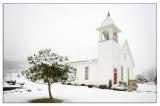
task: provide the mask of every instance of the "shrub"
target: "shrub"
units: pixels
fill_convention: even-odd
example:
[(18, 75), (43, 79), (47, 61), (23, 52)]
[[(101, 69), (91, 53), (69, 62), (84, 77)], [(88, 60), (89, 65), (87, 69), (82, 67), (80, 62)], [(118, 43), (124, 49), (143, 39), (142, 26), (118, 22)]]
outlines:
[(31, 89), (26, 89), (27, 92), (31, 92), (33, 90)]
[(126, 86), (127, 86), (127, 82), (121, 81), (119, 81), (119, 84)]
[(99, 85), (99, 88), (102, 89), (107, 89), (107, 85)]
[(85, 86), (85, 84), (81, 84), (81, 86)]
[(108, 89), (111, 89), (112, 85), (112, 80), (109, 80)]
[(127, 89), (124, 85), (120, 84), (116, 84), (112, 86), (111, 89), (113, 90), (122, 91), (126, 91)]
[(67, 85), (73, 85), (71, 83), (67, 83)]
[(62, 84), (67, 84), (64, 82), (62, 82)]
[(21, 84), (20, 82), (20, 85), (24, 85), (25, 83), (26, 82), (22, 82)]
[(88, 88), (92, 88), (94, 86), (92, 85), (88, 85)]

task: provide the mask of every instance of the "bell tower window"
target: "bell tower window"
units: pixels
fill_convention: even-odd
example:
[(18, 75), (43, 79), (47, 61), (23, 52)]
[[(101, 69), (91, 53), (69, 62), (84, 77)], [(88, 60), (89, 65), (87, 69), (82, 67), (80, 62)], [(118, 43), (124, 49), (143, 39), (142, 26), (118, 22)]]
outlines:
[(102, 40), (109, 40), (109, 35), (106, 31), (104, 34), (103, 32), (103, 37), (104, 39)]
[(113, 35), (113, 40), (117, 41), (117, 32), (114, 32)]

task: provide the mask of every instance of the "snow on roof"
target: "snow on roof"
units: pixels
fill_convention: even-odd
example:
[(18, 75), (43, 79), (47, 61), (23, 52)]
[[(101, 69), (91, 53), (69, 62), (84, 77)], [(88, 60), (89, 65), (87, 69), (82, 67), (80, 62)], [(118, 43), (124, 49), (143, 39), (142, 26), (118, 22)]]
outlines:
[(78, 61), (70, 62), (71, 64), (74, 63), (80, 63), (91, 62), (95, 62), (99, 59), (89, 59), (91, 60), (86, 60)]
[(102, 23), (100, 27), (96, 29), (99, 30), (103, 29), (109, 27), (110, 27), (114, 28), (117, 32), (121, 32), (121, 31), (114, 23), (111, 17), (109, 11), (108, 14), (104, 21)]
[(108, 26), (109, 25), (114, 24), (114, 23), (111, 17), (109, 11), (108, 14), (104, 21), (103, 22), (100, 27)]

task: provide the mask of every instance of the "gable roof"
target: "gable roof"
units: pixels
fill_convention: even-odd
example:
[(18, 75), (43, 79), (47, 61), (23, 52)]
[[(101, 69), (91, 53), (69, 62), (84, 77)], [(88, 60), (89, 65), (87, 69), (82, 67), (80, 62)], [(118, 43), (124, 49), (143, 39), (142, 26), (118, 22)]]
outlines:
[(129, 54), (129, 56), (134, 67), (135, 65), (135, 63), (130, 49), (128, 43), (126, 39), (122, 47), (119, 52), (121, 53), (121, 50), (122, 52), (125, 47), (126, 47)]

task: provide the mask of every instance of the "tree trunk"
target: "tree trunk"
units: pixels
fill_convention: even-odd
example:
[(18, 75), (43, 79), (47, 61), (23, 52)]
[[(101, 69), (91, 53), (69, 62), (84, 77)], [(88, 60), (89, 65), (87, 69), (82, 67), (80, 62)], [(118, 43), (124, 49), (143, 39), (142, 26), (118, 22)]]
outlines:
[(51, 85), (52, 84), (48, 83), (48, 90), (50, 99), (53, 99), (51, 92)]

